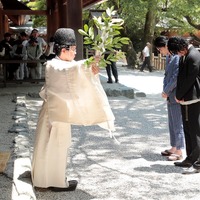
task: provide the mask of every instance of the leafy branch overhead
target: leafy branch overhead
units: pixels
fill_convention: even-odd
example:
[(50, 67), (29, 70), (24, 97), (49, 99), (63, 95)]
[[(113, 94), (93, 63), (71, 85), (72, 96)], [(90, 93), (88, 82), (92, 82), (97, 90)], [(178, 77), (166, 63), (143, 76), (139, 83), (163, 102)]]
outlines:
[[(116, 13), (117, 12), (113, 10), (113, 7), (106, 9), (106, 11), (102, 13), (103, 14), (99, 17), (94, 17), (89, 21), (89, 25), (85, 24), (83, 30), (81, 29), (78, 30), (81, 35), (83, 35), (84, 39), (84, 44), (89, 46), (97, 53), (95, 54), (100, 56), (100, 60), (99, 65), (101, 67), (106, 67), (106, 65), (116, 61), (125, 57), (125, 53), (121, 51), (121, 47), (125, 44), (129, 44), (129, 38), (125, 37), (121, 37), (121, 33), (120, 30), (123, 29), (123, 25), (124, 21), (121, 19), (117, 18), (113, 18), (113, 17)], [(94, 55), (87, 60), (87, 64), (89, 65), (90, 63), (94, 61)], [(98, 31), (98, 34), (95, 34), (95, 26)], [(105, 54), (107, 54), (106, 58)]]

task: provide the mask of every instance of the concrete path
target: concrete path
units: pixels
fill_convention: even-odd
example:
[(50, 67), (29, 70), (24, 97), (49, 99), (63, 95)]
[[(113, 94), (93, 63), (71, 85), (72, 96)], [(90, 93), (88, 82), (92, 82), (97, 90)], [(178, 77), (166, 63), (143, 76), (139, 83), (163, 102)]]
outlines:
[[(115, 92), (113, 96), (109, 96), (109, 101), (116, 118), (116, 129), (115, 136), (120, 143), (119, 145), (115, 140), (110, 138), (108, 133), (96, 126), (87, 127), (77, 126), (72, 126), (72, 132), (73, 138), (68, 159), (67, 176), (69, 180), (73, 179), (78, 180), (79, 183), (76, 191), (58, 193), (47, 191), (35, 191), (32, 186), (30, 176), (30, 162), (33, 149), (34, 137), (38, 114), (42, 101), (37, 96), (42, 84), (38, 85), (24, 84), (17, 87), (11, 85), (6, 88), (0, 88), (0, 104), (1, 108), (0, 119), (0, 151), (12, 150), (12, 157), (9, 162), (5, 173), (0, 175), (0, 200), (26, 200), (30, 199), (45, 200), (62, 200), (66, 199), (73, 200), (176, 200), (200, 200), (200, 174), (190, 175), (181, 175), (182, 169), (174, 166), (172, 162), (168, 161), (160, 155), (161, 151), (169, 147), (169, 141), (167, 120), (166, 103), (161, 97), (163, 72), (147, 72), (142, 73), (136, 70), (131, 70), (118, 66), (120, 83), (107, 84), (105, 71), (102, 71), (101, 78), (102, 84), (105, 90), (110, 89)], [(133, 92), (134, 98), (125, 95), (119, 96), (117, 90), (126, 90), (125, 94)]]

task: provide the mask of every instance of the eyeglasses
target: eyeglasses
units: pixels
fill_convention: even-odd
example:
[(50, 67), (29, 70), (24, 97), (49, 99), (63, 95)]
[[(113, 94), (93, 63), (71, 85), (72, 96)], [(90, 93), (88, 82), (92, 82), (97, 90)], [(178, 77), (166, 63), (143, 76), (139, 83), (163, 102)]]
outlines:
[(74, 52), (75, 54), (76, 52), (77, 51), (75, 47), (71, 47), (67, 50)]
[(70, 49), (68, 50), (72, 51), (76, 53), (77, 50), (75, 49)]
[(75, 53), (76, 53), (77, 49), (76, 51), (76, 47), (72, 46), (74, 47), (70, 46), (68, 47), (64, 47), (66, 50), (71, 51)]

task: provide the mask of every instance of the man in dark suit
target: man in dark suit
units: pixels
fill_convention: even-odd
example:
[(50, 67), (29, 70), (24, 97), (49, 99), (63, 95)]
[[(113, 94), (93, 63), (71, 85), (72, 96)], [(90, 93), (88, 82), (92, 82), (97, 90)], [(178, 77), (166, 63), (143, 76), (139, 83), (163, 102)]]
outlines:
[(186, 156), (187, 156), (185, 160), (181, 162), (175, 162), (174, 165), (182, 167), (188, 167), (188, 169), (184, 170), (182, 174), (191, 174), (200, 172), (200, 53), (190, 44), (185, 40), (176, 36), (175, 40), (170, 40), (169, 38), (168, 45), (168, 49), (174, 54), (179, 54), (181, 57), (179, 65), (179, 72), (177, 82), (176, 101), (181, 104), (182, 117), (183, 121), (184, 130), (186, 146)]
[[(106, 69), (107, 74), (108, 78), (107, 84), (108, 83), (113, 83), (112, 76), (113, 75), (115, 79), (115, 83), (118, 83), (119, 79), (118, 81), (118, 72), (116, 64), (116, 62), (114, 62), (110, 61), (110, 64), (107, 64)], [(105, 55), (105, 59), (107, 59), (109, 55), (109, 52), (106, 52)], [(112, 70), (112, 75), (111, 73)]]

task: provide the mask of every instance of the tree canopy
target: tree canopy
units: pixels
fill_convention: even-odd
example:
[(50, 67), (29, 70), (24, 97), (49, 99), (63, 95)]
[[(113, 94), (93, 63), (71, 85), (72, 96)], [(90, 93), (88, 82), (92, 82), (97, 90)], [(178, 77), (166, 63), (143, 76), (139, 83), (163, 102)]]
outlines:
[[(34, 1), (29, 1), (27, 4), (27, 6), (34, 10), (46, 10), (46, 0), (36, 0)], [(47, 18), (44, 16), (32, 16), (33, 24), (34, 27), (46, 26), (47, 24)], [(25, 1), (27, 2), (27, 0), (22, 0)]]
[(200, 30), (200, 0), (164, 0), (114, 0), (110, 0), (101, 6), (102, 8), (107, 6), (114, 5), (118, 8), (118, 12), (119, 16), (125, 20), (125, 26), (126, 34), (130, 37), (135, 47), (137, 43), (137, 48), (141, 49), (147, 41), (151, 42), (155, 36), (160, 34), (164, 30), (176, 30), (178, 34), (182, 34), (186, 32), (190, 33), (192, 35), (198, 30)]
[[(130, 38), (133, 43), (134, 47), (138, 50), (142, 48), (147, 41), (152, 42), (155, 36), (159, 35), (163, 30), (176, 30), (180, 34), (187, 32), (193, 36), (196, 31), (200, 30), (200, 0), (149, 0), (110, 0), (97, 6), (96, 5), (96, 9), (105, 9), (114, 5), (114, 9), (117, 10), (119, 17), (124, 20), (124, 34)], [(46, 0), (35, 0), (37, 1), (27, 3), (33, 9), (41, 10), (46, 9)], [(34, 22), (34, 27), (41, 26), (46, 26), (46, 20), (44, 17), (36, 16), (33, 18)], [(88, 16), (84, 14), (83, 16)]]

